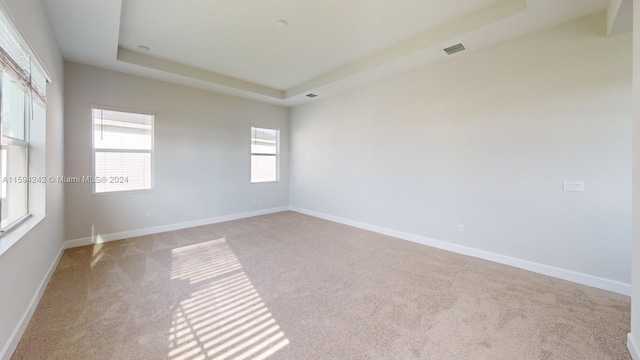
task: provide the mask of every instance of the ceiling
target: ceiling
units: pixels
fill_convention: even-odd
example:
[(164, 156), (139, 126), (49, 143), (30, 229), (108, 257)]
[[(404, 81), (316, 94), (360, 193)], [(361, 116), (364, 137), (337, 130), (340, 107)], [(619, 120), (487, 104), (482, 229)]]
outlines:
[[(507, 40), (608, 9), (611, 32), (618, 33), (630, 28), (630, 24), (612, 23), (617, 19), (631, 17), (623, 3), (629, 4), (631, 0), (393, 0), (180, 0), (43, 0), (65, 59), (118, 71), (291, 107), (310, 100), (306, 95), (312, 92), (322, 97), (387, 76), (482, 49)], [(467, 51), (447, 56), (441, 49), (459, 42), (465, 43)], [(149, 47), (149, 51), (140, 51), (139, 45)], [(287, 26), (279, 26), (280, 19), (286, 21)]]

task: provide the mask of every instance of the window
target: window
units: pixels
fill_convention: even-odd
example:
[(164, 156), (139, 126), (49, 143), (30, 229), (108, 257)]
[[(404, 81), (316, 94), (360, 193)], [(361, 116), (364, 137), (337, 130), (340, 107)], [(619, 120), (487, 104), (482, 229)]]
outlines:
[[(0, 159), (0, 232), (4, 233), (28, 217), (31, 213), (29, 194), (37, 187), (42, 188), (45, 177), (40, 177), (38, 171), (33, 171), (30, 159), (30, 126), (44, 128), (46, 113), (46, 84), (49, 79), (44, 70), (26, 43), (3, 11), (0, 11)], [(44, 201), (44, 199), (34, 199), (33, 201)], [(41, 194), (41, 190), (35, 192)]]
[(251, 183), (268, 182), (273, 182), (278, 181), (278, 164), (279, 142), (279, 130), (251, 127)]
[(93, 115), (93, 141), (94, 175), (93, 180), (95, 193), (103, 193), (151, 189), (152, 185), (153, 126), (154, 120), (154, 114), (118, 111), (94, 107), (92, 111)]
[(1, 227), (4, 230), (24, 217), (28, 214), (28, 180), (28, 143), (26, 126), (28, 123), (27, 118), (29, 114), (29, 91), (8, 73), (3, 72), (1, 88), (2, 100), (2, 135), (0, 156), (2, 184), (0, 201)]

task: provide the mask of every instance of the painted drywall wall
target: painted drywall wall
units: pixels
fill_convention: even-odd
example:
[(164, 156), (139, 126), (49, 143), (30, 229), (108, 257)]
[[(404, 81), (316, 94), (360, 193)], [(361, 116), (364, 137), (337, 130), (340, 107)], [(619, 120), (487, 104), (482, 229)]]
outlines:
[[(66, 112), (65, 135), (68, 140), (65, 145), (66, 164), (65, 176), (92, 176), (92, 147), (91, 104), (155, 112), (154, 165), (154, 189), (150, 191), (103, 195), (93, 195), (91, 184), (66, 184), (66, 238), (71, 240), (180, 223), (289, 205), (288, 190), (289, 116), (287, 108), (147, 79), (79, 64), (67, 62), (65, 67), (66, 83)], [(281, 129), (280, 181), (275, 183), (250, 184), (250, 126), (256, 126)], [(151, 210), (151, 218), (145, 215)]]
[[(606, 38), (606, 14), (601, 13), (477, 52), (467, 54), (359, 89), (291, 109), (291, 205), (319, 213), (438, 240), (628, 284), (630, 280), (631, 194), (631, 34)], [(563, 192), (562, 180), (585, 181), (586, 192)], [(465, 225), (466, 233), (459, 233), (460, 224)]]
[[(20, 336), (20, 332), (31, 311), (30, 304), (36, 299), (41, 286), (46, 279), (50, 269), (56, 262), (60, 253), (64, 237), (64, 188), (62, 184), (48, 183), (46, 187), (46, 217), (35, 227), (10, 248), (0, 256), (0, 332), (0, 358), (10, 355)], [(48, 101), (47, 108), (46, 141), (46, 175), (57, 176), (63, 174), (64, 161), (63, 154), (63, 116), (64, 112), (63, 103), (64, 84), (63, 61), (47, 16), (40, 0), (0, 0), (0, 4), (7, 11), (25, 39), (30, 45), (52, 77), (52, 83), (47, 86)]]
[(633, 181), (632, 202), (633, 206), (632, 217), (632, 244), (631, 248), (632, 264), (632, 283), (631, 306), (631, 331), (628, 335), (627, 344), (630, 352), (634, 360), (640, 360), (640, 25), (640, 0), (633, 0), (633, 20), (634, 24), (633, 31)]

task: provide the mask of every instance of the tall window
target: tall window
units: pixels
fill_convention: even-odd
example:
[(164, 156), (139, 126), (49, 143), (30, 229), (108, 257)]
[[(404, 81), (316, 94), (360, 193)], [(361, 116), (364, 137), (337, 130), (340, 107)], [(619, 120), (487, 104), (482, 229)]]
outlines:
[(279, 130), (253, 127), (251, 129), (251, 183), (268, 182), (273, 182), (278, 181), (278, 164), (279, 142)]
[(46, 101), (46, 84), (48, 80), (46, 73), (16, 29), (3, 11), (0, 11), (0, 104), (1, 108), (0, 117), (0, 170), (1, 174), (0, 191), (0, 232), (6, 231), (29, 216), (29, 190), (34, 182), (44, 182), (42, 178), (31, 179), (29, 153), (30, 147), (29, 140), (30, 126), (32, 122), (38, 126), (44, 126)]
[(142, 113), (118, 111), (93, 107), (93, 118), (94, 193), (102, 193), (151, 189), (152, 185), (153, 126), (155, 115)]

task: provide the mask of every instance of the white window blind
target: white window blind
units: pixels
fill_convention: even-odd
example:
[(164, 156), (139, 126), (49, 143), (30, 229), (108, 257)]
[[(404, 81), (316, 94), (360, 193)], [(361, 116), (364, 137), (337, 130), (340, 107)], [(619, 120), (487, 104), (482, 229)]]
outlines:
[(29, 216), (29, 191), (32, 185), (29, 180), (30, 159), (29, 154), (30, 126), (45, 127), (46, 84), (50, 81), (44, 69), (38, 61), (36, 57), (3, 10), (0, 10), (0, 124), (1, 141), (0, 146), (0, 169), (2, 180), (0, 188), (0, 232), (5, 232)]
[(99, 193), (138, 190), (151, 189), (152, 185), (153, 126), (154, 116), (150, 114), (139, 113), (93, 108), (93, 124), (94, 174), (95, 192)]
[(266, 182), (271, 182), (278, 181), (279, 130), (253, 127), (251, 129), (251, 183)]
[(50, 81), (46, 72), (32, 52), (27, 44), (21, 36), (4, 11), (0, 11), (0, 63), (4, 71), (10, 74), (13, 78), (22, 83), (31, 90), (31, 94), (37, 96), (41, 101), (46, 102), (46, 84)]

